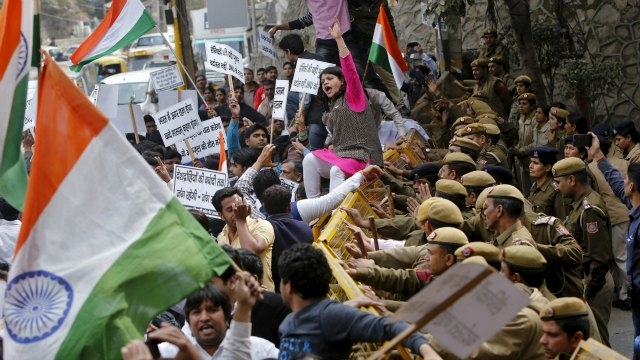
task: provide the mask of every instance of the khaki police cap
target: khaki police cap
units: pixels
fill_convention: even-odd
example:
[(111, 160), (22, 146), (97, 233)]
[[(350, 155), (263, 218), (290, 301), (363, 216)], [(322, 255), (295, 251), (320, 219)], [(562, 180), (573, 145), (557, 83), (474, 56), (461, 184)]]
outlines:
[(432, 204), (436, 201), (437, 198), (433, 197), (426, 200), (419, 206), (418, 211), (416, 217), (417, 221), (420, 222), (424, 221), (428, 218), (429, 210)]
[(489, 267), (489, 265), (486, 259), (481, 256), (472, 256), (463, 260), (462, 259), (462, 263), (472, 263), (482, 265), (486, 267)]
[(451, 128), (453, 129), (458, 126), (471, 124), (474, 123), (474, 119), (468, 116), (462, 116), (464, 117), (460, 117), (455, 120)]
[(574, 157), (568, 157), (570, 158), (565, 158), (555, 163), (552, 168), (552, 173), (554, 178), (559, 177), (571, 175), (577, 173), (586, 169), (586, 164), (581, 159)]
[(497, 56), (492, 56), (494, 57), (490, 57), (488, 60), (489, 63), (495, 63), (501, 65), (505, 64), (502, 58), (503, 57)]
[(552, 115), (557, 118), (559, 118), (566, 121), (570, 114), (570, 112), (564, 109), (563, 109), (556, 107), (552, 107), (550, 110), (551, 115)]
[(486, 132), (485, 128), (482, 124), (476, 123), (472, 123), (462, 128), (462, 131), (463, 135), (480, 134), (482, 134)]
[(471, 63), (471, 67), (488, 67), (488, 60), (485, 58), (478, 58)]
[(579, 317), (588, 317), (588, 313), (587, 306), (582, 299), (574, 297), (561, 297), (563, 298), (558, 298), (551, 301), (539, 313), (540, 318), (544, 321), (558, 320), (563, 319)]
[(472, 109), (476, 115), (477, 116), (485, 114), (496, 114), (486, 102), (472, 96), (467, 101), (467, 103)]
[(486, 126), (489, 125), (498, 129), (498, 135), (500, 130), (499, 129), (497, 125), (497, 119), (485, 116), (484, 115), (489, 115), (485, 113), (482, 117), (476, 118), (479, 124), (480, 124), (484, 125), (486, 133), (489, 134), (489, 128)]
[(547, 262), (543, 255), (535, 247), (529, 246), (514, 245), (502, 249), (502, 260), (509, 265), (518, 269), (537, 271), (542, 271), (546, 268)]
[(467, 163), (476, 166), (476, 164), (470, 156), (466, 154), (459, 152), (453, 152), (455, 153), (450, 153), (446, 155), (443, 161), (443, 164), (462, 163)]
[(495, 184), (495, 180), (489, 173), (482, 171), (476, 170), (466, 174), (461, 177), (461, 183), (463, 186), (480, 187), (485, 187), (490, 186)]
[(440, 197), (433, 197), (435, 199), (429, 208), (427, 220), (433, 224), (442, 224), (445, 226), (460, 227), (464, 221), (462, 214), (458, 207), (451, 201)]
[(450, 145), (457, 146), (461, 148), (463, 148), (472, 152), (479, 153), (480, 151), (480, 146), (474, 141), (473, 140), (462, 137), (459, 134), (458, 136), (456, 131), (456, 136), (453, 137), (450, 142)]
[(447, 179), (441, 179), (436, 182), (435, 186), (436, 190), (436, 193), (442, 193), (455, 196), (459, 195), (465, 197), (468, 195), (465, 187), (459, 182), (455, 180)]
[(497, 31), (495, 27), (491, 26), (487, 27), (483, 30), (483, 36), (481, 37), (490, 36), (497, 36)]
[(525, 201), (524, 195), (515, 187), (511, 185), (505, 184), (496, 185), (491, 188), (487, 195), (488, 198), (512, 198), (521, 201), (523, 204)]
[(454, 254), (459, 262), (473, 256), (480, 256), (484, 258), (487, 262), (500, 262), (500, 250), (495, 246), (491, 244), (483, 242), (471, 242), (468, 244), (464, 245), (456, 250)]
[(478, 195), (475, 205), (476, 210), (478, 211), (482, 211), (487, 198), (487, 196), (492, 187), (489, 187), (485, 189)]
[(501, 134), (500, 130), (498, 126), (493, 124), (483, 124), (485, 128), (486, 134), (491, 135), (499, 135)]
[(530, 86), (532, 83), (532, 81), (530, 77), (525, 75), (521, 75), (515, 78), (514, 83), (518, 84), (519, 83), (523, 83)]
[(532, 93), (524, 93), (520, 95), (517, 98), (518, 102), (520, 100), (536, 100), (536, 95)]
[(437, 229), (430, 233), (427, 237), (428, 244), (443, 245), (454, 245), (460, 246), (468, 244), (468, 239), (464, 232), (458, 229), (451, 227), (442, 227)]

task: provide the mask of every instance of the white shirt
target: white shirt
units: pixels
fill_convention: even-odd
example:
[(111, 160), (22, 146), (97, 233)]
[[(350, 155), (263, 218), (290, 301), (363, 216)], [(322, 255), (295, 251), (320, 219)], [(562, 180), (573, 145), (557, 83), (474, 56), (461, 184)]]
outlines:
[(7, 221), (9, 220), (0, 219), (0, 260), (9, 264), (11, 264), (12, 259), (15, 249), (21, 225), (21, 221), (19, 220)]
[[(268, 358), (278, 358), (279, 351), (274, 344), (267, 340), (258, 337), (250, 336), (251, 330), (251, 323), (238, 323), (232, 321), (223, 341), (213, 355), (208, 354), (197, 342), (191, 333), (188, 322), (183, 326), (182, 331), (195, 346), (203, 360), (229, 360), (234, 359), (243, 360), (247, 360), (246, 351), (246, 344), (240, 345), (240, 342), (245, 341), (249, 336), (250, 342), (250, 346), (251, 360), (260, 360)], [(167, 341), (158, 345), (160, 353), (163, 358), (172, 358), (176, 356), (180, 349)]]

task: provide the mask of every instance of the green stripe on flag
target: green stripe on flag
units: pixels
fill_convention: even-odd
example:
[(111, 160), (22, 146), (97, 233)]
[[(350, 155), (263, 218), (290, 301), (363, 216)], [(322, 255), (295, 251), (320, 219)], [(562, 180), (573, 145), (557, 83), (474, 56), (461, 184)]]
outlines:
[(71, 69), (77, 72), (86, 64), (104, 56), (108, 55), (124, 47), (145, 34), (156, 25), (155, 22), (147, 10), (144, 10), (142, 15), (130, 31), (113, 46), (104, 52), (85, 59), (81, 61), (76, 65), (70, 66)]
[(28, 84), (28, 76), (25, 76), (17, 83), (12, 102), (10, 114), (8, 119), (6, 137), (4, 140), (2, 157), (0, 160), (0, 196), (4, 197), (12, 206), (20, 210), (23, 209), (28, 179), (26, 167), (23, 155), (21, 151), (22, 141), (22, 131), (24, 124), (24, 117)]
[(203, 286), (216, 274), (223, 274), (230, 262), (228, 256), (174, 196), (166, 207), (157, 213), (139, 239), (131, 244), (127, 250), (114, 262), (97, 283), (80, 309), (57, 354), (55, 359), (121, 359), (120, 348), (133, 339), (141, 339), (146, 327), (153, 317)]
[(377, 43), (373, 42), (370, 49), (369, 58), (371, 62), (376, 64), (381, 67), (388, 72), (392, 73), (391, 66), (389, 60), (389, 55), (387, 51), (384, 47)]
[(33, 20), (33, 31), (32, 38), (33, 36), (32, 45), (32, 53), (31, 66), (38, 68), (40, 67), (41, 59), (40, 49), (41, 43), (40, 22), (40, 18), (39, 14), (35, 14)]

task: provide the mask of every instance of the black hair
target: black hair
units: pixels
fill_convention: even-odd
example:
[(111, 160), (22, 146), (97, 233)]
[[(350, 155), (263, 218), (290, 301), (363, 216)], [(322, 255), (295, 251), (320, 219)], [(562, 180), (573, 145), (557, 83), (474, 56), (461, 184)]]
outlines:
[(206, 286), (187, 297), (184, 309), (187, 321), (188, 323), (190, 312), (200, 307), (207, 299), (216, 307), (220, 307), (223, 311), (226, 323), (230, 323), (231, 319), (231, 305), (228, 296), (219, 288), (211, 284), (204, 285)]
[(271, 215), (276, 214), (289, 213), (288, 208), (291, 202), (291, 191), (286, 187), (282, 185), (273, 185), (266, 189), (263, 194), (262, 199), (262, 203), (265, 209), (265, 211)]
[(627, 170), (627, 175), (629, 179), (629, 181), (633, 183), (637, 192), (640, 192), (640, 163), (630, 163)]
[(543, 268), (534, 270), (512, 265), (505, 262), (510, 271), (510, 272), (519, 274), (522, 280), (527, 286), (537, 288), (541, 287), (543, 285), (545, 278), (545, 272), (546, 266)]
[(588, 126), (587, 120), (580, 114), (578, 113), (571, 113), (568, 117), (566, 121), (566, 123), (568, 123), (576, 127), (575, 133), (578, 134), (587, 134), (590, 130)]
[(153, 167), (161, 165), (158, 161), (157, 158), (161, 158), (162, 160), (162, 155), (159, 153), (154, 152), (150, 151), (145, 151), (142, 155), (143, 158), (147, 163), (148, 164)]
[(327, 260), (321, 250), (315, 249), (312, 245), (306, 244), (297, 244), (282, 252), (278, 261), (278, 266), (281, 280), (281, 284), (290, 284), (294, 292), (304, 299), (316, 299), (326, 297), (329, 291), (329, 284), (332, 278), (332, 272)]
[(500, 140), (500, 134), (494, 135), (486, 133), (483, 135), (488, 139), (490, 140), (492, 145), (496, 145)]
[(256, 72), (257, 73), (263, 71), (261, 72), (266, 72), (266, 69), (262, 67), (261, 67), (257, 69)]
[(2, 218), (8, 221), (13, 221), (18, 219), (19, 215), (19, 210), (15, 208), (7, 202), (5, 198), (0, 198), (0, 213), (2, 216)]
[(249, 168), (257, 161), (260, 154), (261, 150), (256, 148), (252, 148), (244, 147), (246, 148), (241, 148), (233, 152), (230, 157), (232, 161), (241, 166), (245, 168)]
[(287, 159), (283, 161), (283, 164), (292, 163), (294, 167), (293, 172), (298, 175), (302, 175), (303, 173), (303, 168), (302, 161), (298, 160), (291, 159)]
[(235, 195), (242, 197), (242, 195), (238, 189), (234, 187), (226, 187), (216, 191), (212, 198), (212, 203), (217, 212), (222, 212), (222, 206), (221, 202), (226, 198), (231, 197)]
[(472, 160), (477, 161), (478, 155), (479, 157), (479, 152), (468, 148), (467, 147), (463, 147), (454, 143), (450, 145), (456, 146), (460, 148), (460, 152), (465, 154), (472, 158)]
[(145, 124), (150, 123), (151, 123), (151, 122), (155, 124), (155, 120), (152, 116), (147, 114), (148, 115), (144, 115), (143, 119), (144, 119)]
[[(240, 268), (244, 270), (243, 266), (242, 268), (241, 256), (237, 249), (233, 248), (228, 245), (222, 245), (221, 247), (230, 259), (237, 264)], [(232, 276), (236, 274), (236, 270), (230, 264), (227, 268), (219, 277), (225, 285), (228, 283)], [(186, 311), (185, 314), (189, 314)]]
[(266, 80), (262, 82), (262, 86), (270, 85), (274, 85), (275, 87), (275, 81), (268, 79), (266, 79)]
[(477, 196), (484, 190), (490, 186), (492, 186), (493, 185), (485, 186), (469, 186), (465, 185), (465, 187), (467, 190), (468, 195), (474, 194)]
[(635, 126), (624, 129), (624, 130), (620, 131), (617, 131), (617, 135), (619, 135), (623, 137), (630, 136), (631, 140), (635, 143), (640, 143), (640, 134), (636, 128)]
[(189, 209), (189, 211), (194, 218), (198, 221), (209, 234), (210, 232), (210, 223), (208, 217), (201, 211), (194, 209)]
[(288, 50), (294, 55), (301, 55), (304, 51), (304, 44), (302, 39), (300, 35), (296, 34), (288, 34), (283, 37), (280, 41), (278, 45), (279, 48), (284, 51)]
[(245, 129), (242, 135), (241, 144), (244, 147), (246, 147), (245, 142), (245, 140), (249, 138), (251, 134), (259, 130), (263, 130), (268, 136), (269, 132), (268, 130), (265, 126), (258, 123), (254, 123), (254, 124), (250, 126)]
[(288, 65), (289, 65), (293, 68), (294, 68), (294, 64), (292, 62), (288, 61), (287, 61), (283, 63), (283, 68)]
[(134, 148), (141, 154), (145, 153), (146, 152), (153, 152), (158, 154), (160, 158), (164, 160), (164, 148), (163, 146), (151, 141), (147, 140), (143, 140), (139, 143), (134, 145)]
[(491, 197), (493, 200), (495, 205), (501, 205), (505, 211), (506, 215), (511, 218), (519, 218), (522, 214), (524, 210), (524, 205), (522, 201), (513, 198), (503, 197)]
[(249, 68), (244, 68), (244, 71), (249, 71), (253, 76), (254, 72), (253, 69)]
[(237, 248), (236, 251), (239, 257), (240, 262), (238, 265), (244, 270), (257, 277), (261, 281), (263, 277), (264, 270), (263, 263), (259, 255), (252, 251), (244, 248)]
[(339, 98), (345, 93), (346, 89), (346, 81), (343, 73), (341, 68), (336, 66), (332, 67), (329, 67), (323, 70), (320, 75), (320, 88), (317, 95), (319, 100), (324, 104), (325, 110), (329, 111), (329, 104), (333, 98), (329, 98), (322, 89), (322, 75), (327, 74), (333, 75), (337, 77), (342, 81), (342, 85), (338, 92), (334, 95), (333, 99)]
[(548, 119), (549, 118), (550, 108), (549, 106), (543, 105), (538, 105), (537, 108), (541, 108), (545, 117)]
[(222, 92), (225, 96), (226, 98), (227, 94), (227, 93), (225, 89), (221, 87), (216, 89), (215, 88), (214, 94), (214, 96), (216, 92)]
[(555, 102), (551, 104), (551, 107), (554, 107), (559, 108), (565, 110), (567, 109), (566, 105), (562, 102)]
[(476, 166), (472, 164), (465, 162), (452, 162), (454, 163), (446, 164), (447, 166), (448, 164), (449, 169), (455, 171), (456, 173), (457, 178), (461, 178), (464, 175), (468, 173), (476, 170)]
[(530, 98), (526, 98), (528, 99), (523, 98), (518, 100), (519, 101), (525, 100), (526, 101), (532, 106), (532, 110), (535, 110), (536, 104), (536, 99)]
[(302, 200), (307, 198), (306, 191), (304, 185), (304, 183), (300, 183), (297, 188), (295, 193), (297, 197), (301, 200)]
[(178, 158), (179, 161), (183, 160), (182, 159), (182, 155), (177, 151), (170, 147), (168, 147), (164, 149), (163, 154), (164, 154), (163, 159), (167, 159)]
[(569, 340), (579, 331), (583, 333), (583, 340), (587, 340), (590, 336), (590, 324), (589, 319), (587, 315), (583, 316), (573, 317), (572, 318), (558, 319), (554, 320), (557, 326), (565, 332), (566, 332)]
[(578, 183), (585, 185), (590, 184), (589, 175), (586, 169), (577, 172), (573, 174), (576, 181)]
[(272, 169), (266, 169), (259, 172), (253, 179), (252, 184), (254, 191), (258, 199), (262, 202), (266, 210), (266, 204), (264, 204), (263, 197), (265, 190), (274, 185), (281, 185), (280, 179), (277, 173)]
[(265, 72), (267, 72), (267, 73), (273, 70), (278, 71), (277, 67), (273, 65), (271, 65), (265, 68)]

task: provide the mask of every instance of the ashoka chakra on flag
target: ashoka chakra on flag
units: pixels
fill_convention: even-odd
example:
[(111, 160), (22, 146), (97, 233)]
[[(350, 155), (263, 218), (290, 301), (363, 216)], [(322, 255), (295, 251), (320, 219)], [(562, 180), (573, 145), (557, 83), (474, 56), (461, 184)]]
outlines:
[(17, 276), (10, 281), (6, 290), (5, 309), (5, 323), (8, 334), (16, 342), (25, 344), (35, 342), (46, 338), (57, 331), (69, 313), (73, 299), (73, 290), (66, 280), (50, 272), (40, 270), (25, 272)]

